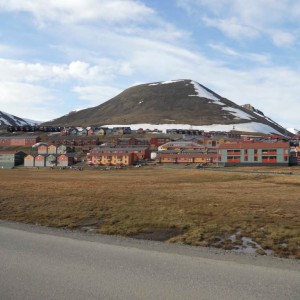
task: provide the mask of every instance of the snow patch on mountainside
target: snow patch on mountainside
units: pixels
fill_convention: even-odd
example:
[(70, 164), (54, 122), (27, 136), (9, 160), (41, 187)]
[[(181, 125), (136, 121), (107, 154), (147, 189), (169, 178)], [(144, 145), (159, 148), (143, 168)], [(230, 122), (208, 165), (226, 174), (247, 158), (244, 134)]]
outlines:
[(0, 125), (11, 126), (17, 125), (15, 126), (33, 125), (39, 124), (42, 122), (29, 119), (23, 118), (18, 117), (2, 111), (0, 111)]
[(282, 134), (271, 127), (265, 124), (254, 122), (248, 122), (250, 123), (233, 124), (223, 125), (219, 124), (205, 125), (197, 125), (193, 126), (188, 124), (140, 124), (122, 125), (118, 124), (112, 125), (114, 124), (103, 125), (103, 127), (129, 127), (133, 130), (137, 130), (141, 128), (145, 130), (148, 129), (152, 130), (157, 129), (166, 132), (166, 129), (188, 129), (210, 131), (221, 131), (228, 132), (232, 130), (240, 131), (251, 132), (256, 132), (268, 134), (272, 133), (273, 134), (277, 134), (281, 135)]
[(197, 95), (188, 95), (191, 96), (196, 96), (212, 100), (217, 102), (217, 104), (223, 105), (225, 104), (220, 103), (219, 99), (217, 98), (211, 93), (201, 86), (201, 85), (194, 81), (191, 81), (191, 84), (193, 84), (196, 94)]
[(185, 80), (168, 80), (170, 81), (166, 81), (151, 83), (147, 85), (150, 86), (154, 86), (162, 84), (170, 84), (172, 83), (184, 81)]
[(231, 113), (235, 116), (235, 119), (243, 119), (250, 120), (255, 119), (247, 113), (239, 109), (231, 107), (222, 107), (222, 109), (227, 111)]
[(287, 132), (288, 131), (291, 133), (296, 135), (300, 133), (300, 131), (298, 129), (292, 128), (287, 128)]

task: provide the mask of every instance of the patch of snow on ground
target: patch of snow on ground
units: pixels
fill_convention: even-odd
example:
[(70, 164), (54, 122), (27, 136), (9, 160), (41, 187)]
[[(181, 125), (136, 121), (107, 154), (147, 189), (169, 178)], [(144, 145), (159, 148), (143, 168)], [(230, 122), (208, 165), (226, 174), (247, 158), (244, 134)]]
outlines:
[(24, 122), (25, 121), (30, 125), (38, 125), (42, 123), (42, 121), (39, 121), (28, 119), (23, 118)]
[(139, 104), (141, 104), (145, 101), (139, 101), (138, 105)]
[(232, 115), (233, 113), (236, 119), (240, 119), (251, 120), (252, 118), (249, 114), (239, 109), (234, 108), (230, 107), (223, 107), (222, 109), (232, 113)]
[(268, 121), (281, 128), (284, 129), (283, 127), (268, 117), (265, 116), (265, 119)]
[(88, 109), (86, 108), (77, 108), (79, 109), (75, 109), (69, 112), (69, 114), (81, 111), (81, 110)]
[[(0, 112), (5, 116), (6, 116), (11, 119), (16, 123), (19, 125), (33, 125), (32, 121), (33, 122), (37, 122), (28, 119), (24, 119), (19, 117), (19, 118), (15, 116), (5, 112), (1, 111)], [(6, 125), (13, 125), (11, 124), (10, 124), (9, 120), (6, 119), (2, 117), (0, 117), (1, 124), (2, 122)]]
[(185, 81), (183, 80), (168, 80), (170, 81), (165, 81), (154, 83), (148, 84), (148, 86), (153, 86), (163, 84), (168, 84), (178, 82)]
[(219, 99), (215, 97), (215, 96), (200, 85), (196, 82), (195, 81), (191, 81), (191, 85), (192, 83), (194, 86), (195, 91), (197, 95), (188, 95), (191, 96), (196, 96), (205, 98), (215, 101), (217, 101), (219, 105), (220, 104), (222, 105), (220, 102), (219, 104)]
[(8, 124), (7, 120), (5, 120), (5, 119), (0, 117), (0, 126), (2, 124), (9, 125), (11, 124)]
[(223, 131), (227, 132), (231, 131), (234, 127), (236, 131), (257, 132), (269, 134), (269, 133), (282, 134), (271, 127), (265, 124), (254, 122), (247, 122), (249, 123), (233, 124), (223, 125), (219, 124), (205, 125), (201, 125), (179, 124), (134, 124), (128, 125), (113, 124), (103, 125), (103, 127), (110, 127), (108, 128), (117, 127), (129, 127), (133, 130), (137, 130), (143, 128), (144, 130), (148, 129), (152, 130), (157, 129), (166, 132), (166, 129), (183, 129), (211, 131)]
[(291, 132), (293, 134), (299, 134), (299, 130), (298, 130), (294, 128), (287, 128), (287, 131)]

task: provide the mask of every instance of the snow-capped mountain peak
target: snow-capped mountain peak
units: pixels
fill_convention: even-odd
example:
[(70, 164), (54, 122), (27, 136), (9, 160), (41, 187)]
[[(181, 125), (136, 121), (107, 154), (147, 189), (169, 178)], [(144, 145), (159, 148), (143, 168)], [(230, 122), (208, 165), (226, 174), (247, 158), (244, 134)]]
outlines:
[(0, 126), (19, 126), (32, 125), (36, 125), (42, 123), (39, 121), (37, 121), (25, 118), (18, 117), (14, 115), (1, 111), (0, 112)]

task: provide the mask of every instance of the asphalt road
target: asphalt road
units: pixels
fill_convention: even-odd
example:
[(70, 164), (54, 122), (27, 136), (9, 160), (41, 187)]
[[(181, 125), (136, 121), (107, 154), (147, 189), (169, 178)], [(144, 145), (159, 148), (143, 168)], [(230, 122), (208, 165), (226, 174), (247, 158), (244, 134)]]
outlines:
[(259, 299), (300, 299), (300, 268), (299, 261), (231, 254), (192, 247), (188, 247), (152, 242), (138, 241), (113, 237), (91, 235), (10, 223), (0, 222), (0, 300), (71, 299), (156, 299)]

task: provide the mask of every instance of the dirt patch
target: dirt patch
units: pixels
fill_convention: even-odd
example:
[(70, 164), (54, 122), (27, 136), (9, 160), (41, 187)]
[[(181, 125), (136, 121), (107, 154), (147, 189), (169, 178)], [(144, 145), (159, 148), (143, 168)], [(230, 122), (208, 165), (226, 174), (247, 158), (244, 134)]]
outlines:
[(159, 229), (154, 229), (148, 232), (141, 232), (137, 234), (131, 235), (130, 237), (138, 239), (150, 240), (157, 241), (166, 241), (173, 237), (174, 237), (180, 234), (181, 232), (181, 230), (177, 228), (161, 228)]

